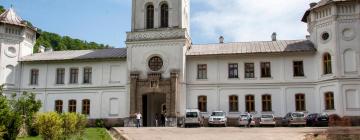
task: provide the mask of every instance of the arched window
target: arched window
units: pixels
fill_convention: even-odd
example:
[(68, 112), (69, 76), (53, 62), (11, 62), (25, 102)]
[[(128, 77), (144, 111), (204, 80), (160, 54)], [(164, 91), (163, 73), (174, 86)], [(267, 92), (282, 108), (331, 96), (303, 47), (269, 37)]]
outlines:
[(76, 112), (76, 100), (69, 100), (68, 108), (68, 112)]
[(149, 29), (154, 28), (154, 6), (152, 5), (148, 5), (146, 8), (146, 28)]
[(199, 96), (198, 99), (198, 109), (202, 112), (207, 112), (207, 97), (205, 96)]
[(332, 72), (331, 56), (329, 53), (325, 53), (323, 56), (323, 66), (324, 74), (331, 74)]
[(263, 95), (262, 98), (262, 111), (267, 112), (268, 111), (272, 111), (272, 102), (271, 95)]
[(239, 111), (238, 108), (238, 96), (234, 95), (230, 96), (229, 97), (229, 111), (232, 112), (238, 112)]
[(90, 113), (90, 100), (89, 99), (86, 99), (82, 100), (82, 114), (87, 115), (91, 114)]
[(249, 112), (254, 112), (255, 110), (255, 100), (254, 95), (249, 95), (245, 96), (246, 111)]
[(61, 100), (56, 100), (55, 103), (55, 111), (59, 113), (62, 113), (63, 109), (63, 101)]
[(305, 95), (303, 94), (296, 94), (295, 97), (296, 111), (305, 111), (306, 110), (305, 99)]
[(169, 9), (167, 4), (165, 3), (161, 5), (161, 27), (168, 27), (169, 12)]
[(334, 96), (333, 92), (328, 92), (326, 93), (325, 94), (325, 109), (328, 110), (334, 110), (335, 109), (334, 102)]

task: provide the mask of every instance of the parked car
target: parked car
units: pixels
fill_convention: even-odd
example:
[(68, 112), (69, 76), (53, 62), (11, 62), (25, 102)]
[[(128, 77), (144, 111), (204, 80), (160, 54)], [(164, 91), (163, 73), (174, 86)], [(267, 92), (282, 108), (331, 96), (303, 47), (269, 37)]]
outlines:
[(274, 115), (272, 114), (263, 114), (262, 116), (261, 114), (260, 121), (260, 126), (268, 125), (275, 126), (276, 126), (276, 120)]
[(309, 114), (306, 119), (306, 125), (309, 126), (328, 126), (329, 120), (329, 116), (325, 113), (312, 113), (314, 114)]
[(302, 112), (289, 112), (291, 113), (287, 113), (285, 116), (282, 121), (284, 123), (282, 124), (286, 126), (299, 125), (306, 126), (306, 121), (305, 114)]
[(248, 124), (248, 119), (251, 118), (251, 121), (250, 126), (255, 126), (255, 122), (254, 117), (252, 114), (246, 113), (245, 114), (241, 114), (239, 118), (239, 125), (242, 126), (247, 126)]
[(208, 122), (209, 126), (213, 126), (217, 125), (226, 127), (227, 125), (227, 120), (226, 113), (223, 111), (213, 111), (209, 117), (209, 118)]
[(184, 127), (195, 126), (196, 126), (200, 127), (201, 125), (201, 121), (202, 123), (201, 119), (202, 119), (200, 115), (200, 111), (197, 109), (186, 109), (186, 114), (184, 122)]

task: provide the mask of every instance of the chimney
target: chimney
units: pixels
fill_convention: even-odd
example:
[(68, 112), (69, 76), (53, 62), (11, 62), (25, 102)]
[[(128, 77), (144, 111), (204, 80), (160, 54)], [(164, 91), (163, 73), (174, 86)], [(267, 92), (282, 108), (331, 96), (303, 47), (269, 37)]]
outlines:
[(313, 2), (309, 4), (310, 6), (310, 8), (312, 8), (316, 6), (318, 4), (315, 2)]
[(221, 36), (219, 38), (219, 43), (224, 43), (224, 38), (225, 37)]
[(39, 46), (38, 52), (40, 53), (44, 53), (45, 51), (45, 47), (43, 46)]
[(273, 41), (277, 41), (277, 33), (275, 32), (273, 32), (271, 36), (272, 40)]

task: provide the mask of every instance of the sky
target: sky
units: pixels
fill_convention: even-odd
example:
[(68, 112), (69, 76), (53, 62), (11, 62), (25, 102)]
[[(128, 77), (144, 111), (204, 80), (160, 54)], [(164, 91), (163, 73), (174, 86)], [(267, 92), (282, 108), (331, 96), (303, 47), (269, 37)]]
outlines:
[[(301, 21), (302, 16), (309, 7), (309, 3), (319, 1), (317, 0), (190, 0), (191, 10), (191, 29), (190, 34), (194, 44), (200, 44), (217, 43), (220, 35), (224, 36), (226, 42), (265, 41), (271, 40), (271, 34), (277, 31), (278, 39), (282, 40), (303, 39), (308, 34), (306, 24)], [(12, 4), (18, 15), (31, 22), (37, 27), (43, 30), (69, 36), (83, 40), (106, 44), (116, 47), (125, 47), (126, 32), (131, 31), (131, 0), (0, 0), (0, 5), (9, 8)]]

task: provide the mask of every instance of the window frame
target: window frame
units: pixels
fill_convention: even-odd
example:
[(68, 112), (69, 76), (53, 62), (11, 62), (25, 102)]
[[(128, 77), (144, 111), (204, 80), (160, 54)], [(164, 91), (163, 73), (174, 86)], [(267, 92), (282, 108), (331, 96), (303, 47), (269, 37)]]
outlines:
[(229, 112), (239, 112), (239, 99), (237, 95), (230, 95), (229, 98)]
[(296, 94), (295, 95), (295, 110), (298, 111), (306, 111), (306, 95), (303, 93), (298, 93)]
[(324, 53), (322, 58), (323, 60), (323, 74), (326, 75), (331, 74), (333, 73), (332, 68), (332, 57), (330, 53)]
[(207, 64), (198, 64), (197, 67), (197, 79), (200, 80), (206, 80), (207, 78)]
[(57, 68), (56, 71), (56, 81), (55, 82), (57, 85), (61, 85), (65, 84), (65, 68)]
[(296, 77), (303, 77), (305, 76), (304, 69), (304, 65), (303, 61), (302, 61), (298, 60), (300, 61), (293, 61), (293, 76)]
[(200, 112), (207, 112), (207, 96), (201, 95), (203, 96), (198, 96), (198, 108)]
[(255, 112), (256, 111), (255, 106), (255, 96), (253, 95), (246, 95), (245, 98), (245, 111), (249, 113), (251, 112)]
[(163, 59), (159, 56), (152, 56), (148, 61), (148, 66), (151, 71), (159, 71), (163, 68), (164, 64), (164, 63)]
[(271, 78), (271, 62), (260, 62), (261, 78)]
[(77, 106), (77, 101), (74, 99), (72, 99), (68, 101), (68, 112), (72, 113), (76, 113), (77, 111), (76, 112)]
[(63, 101), (61, 100), (55, 100), (55, 109), (54, 107), (55, 112), (59, 113), (63, 113)]
[(145, 21), (146, 29), (153, 29), (154, 27), (154, 18), (155, 8), (153, 4), (151, 3), (147, 5), (146, 6), (146, 16)]
[(165, 28), (169, 27), (169, 5), (165, 2), (161, 4), (160, 7), (160, 26), (161, 28)]
[(92, 67), (84, 67), (83, 70), (83, 84), (91, 84), (92, 82), (92, 74), (93, 70), (92, 72)]
[(90, 115), (91, 103), (90, 99), (83, 99), (82, 102), (82, 114), (86, 115)]
[(266, 95), (262, 95), (262, 111), (265, 112), (271, 112), (272, 110), (272, 96), (269, 94), (264, 94)]
[[(78, 81), (79, 77), (79, 68), (70, 68), (69, 73), (69, 84), (78, 84), (79, 80)], [(76, 73), (74, 72), (73, 71), (73, 70), (77, 72)]]
[(246, 79), (255, 78), (255, 63), (251, 62), (247, 62), (249, 63), (244, 63), (244, 76)]
[(31, 69), (30, 72), (30, 83), (29, 84), (33, 86), (35, 86), (39, 84), (38, 81), (39, 83), (39, 69)]
[(325, 110), (335, 110), (335, 100), (334, 93), (332, 92), (328, 92), (324, 93), (325, 108)]
[(238, 63), (229, 63), (228, 66), (228, 78), (231, 79), (235, 79), (239, 78), (239, 70)]

